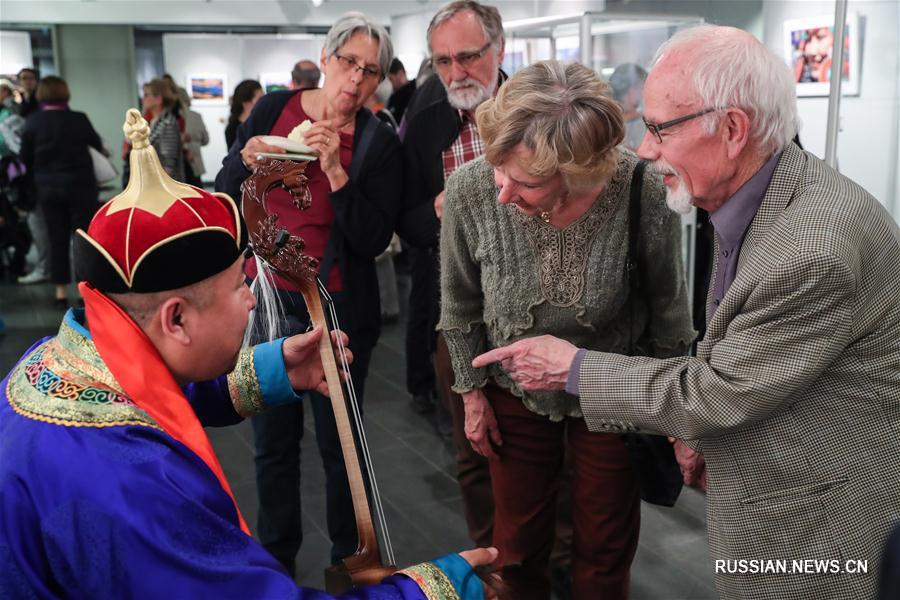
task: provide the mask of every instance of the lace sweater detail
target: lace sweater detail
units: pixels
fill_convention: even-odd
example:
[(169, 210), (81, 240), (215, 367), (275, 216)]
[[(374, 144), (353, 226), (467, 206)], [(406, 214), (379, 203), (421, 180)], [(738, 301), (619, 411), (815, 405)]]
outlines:
[(463, 392), (486, 385), (489, 379), (522, 398), (528, 408), (556, 420), (581, 416), (577, 398), (563, 392), (542, 393), (522, 392), (497, 364), (481, 370), (470, 367), (473, 357), (491, 348), (507, 345), (520, 339), (549, 333), (591, 350), (625, 353), (632, 340), (639, 352), (659, 356), (673, 356), (686, 353), (693, 338), (682, 261), (680, 218), (665, 207), (663, 186), (657, 175), (644, 174), (639, 259), (642, 287), (640, 298), (630, 298), (626, 267), (628, 240), (628, 199), (632, 173), (638, 158), (622, 148), (616, 172), (593, 206), (580, 218), (563, 230), (524, 214), (514, 206), (499, 204), (491, 166), (481, 157), (463, 166), (448, 179), (441, 230), (441, 316), (438, 326), (447, 342), (455, 374), (454, 391)]

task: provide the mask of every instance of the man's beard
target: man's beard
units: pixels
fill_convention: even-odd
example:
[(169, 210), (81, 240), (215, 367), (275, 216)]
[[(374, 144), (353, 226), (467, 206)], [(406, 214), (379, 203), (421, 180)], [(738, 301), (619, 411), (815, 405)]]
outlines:
[(663, 176), (667, 175), (671, 175), (676, 178), (677, 184), (674, 189), (666, 185), (666, 205), (673, 211), (680, 214), (689, 214), (693, 206), (693, 199), (682, 177), (666, 162), (662, 160), (658, 160), (650, 163), (651, 171)]
[(497, 87), (498, 77), (498, 73), (493, 76), (491, 86), (485, 86), (470, 76), (463, 80), (450, 83), (449, 85), (445, 84), (449, 102), (453, 107), (459, 110), (473, 110), (479, 106), (485, 101), (492, 97)]

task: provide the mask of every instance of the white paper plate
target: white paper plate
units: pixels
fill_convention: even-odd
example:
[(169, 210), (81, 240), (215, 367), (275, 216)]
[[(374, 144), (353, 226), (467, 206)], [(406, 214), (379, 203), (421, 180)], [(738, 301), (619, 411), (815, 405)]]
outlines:
[(308, 154), (292, 153), (288, 152), (284, 153), (278, 153), (258, 152), (256, 156), (271, 158), (281, 160), (289, 160), (302, 162), (303, 161), (314, 161), (319, 159), (316, 155)]
[(264, 143), (284, 149), (289, 152), (300, 154), (315, 154), (315, 150), (308, 146), (281, 136), (266, 135), (261, 137), (261, 139)]

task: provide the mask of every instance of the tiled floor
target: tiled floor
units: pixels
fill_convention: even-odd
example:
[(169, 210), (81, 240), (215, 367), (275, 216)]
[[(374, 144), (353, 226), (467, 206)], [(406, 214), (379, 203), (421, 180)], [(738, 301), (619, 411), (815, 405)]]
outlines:
[[(432, 421), (410, 411), (405, 390), (403, 324), (386, 326), (373, 358), (366, 393), (366, 429), (398, 563), (405, 565), (468, 546), (460, 496), (453, 474), (452, 454), (436, 433)], [(632, 571), (632, 598), (654, 600), (698, 600), (716, 598), (706, 541), (703, 495), (686, 489), (674, 509), (643, 506), (641, 540)], [(49, 308), (52, 289), (46, 285), (24, 287), (0, 282), (0, 317), (7, 322), (7, 333), (0, 335), (0, 370), (3, 374), (32, 342), (55, 331), (62, 313)], [(310, 425), (302, 445), (304, 542), (297, 560), (299, 584), (322, 586), (322, 572), (328, 561), (329, 544), (324, 528), (324, 476)], [(245, 517), (253, 529), (257, 514), (253, 459), (253, 432), (247, 422), (232, 428), (208, 430)]]

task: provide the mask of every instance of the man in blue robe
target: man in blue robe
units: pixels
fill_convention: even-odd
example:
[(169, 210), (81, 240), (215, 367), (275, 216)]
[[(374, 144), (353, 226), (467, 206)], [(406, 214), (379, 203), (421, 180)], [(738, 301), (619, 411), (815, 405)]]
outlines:
[[(233, 200), (172, 181), (162, 170), (147, 137), (147, 123), (130, 111), (125, 134), (132, 138), (131, 181), (125, 191), (102, 207), (86, 232), (79, 230), (74, 244), (85, 309), (68, 311), (57, 335), (40, 341), (27, 351), (0, 386), (0, 598), (332, 598), (324, 592), (296, 587), (281, 565), (251, 538), (202, 426), (231, 424), (273, 405), (299, 400), (293, 389), (327, 389), (317, 347), (321, 330), (241, 350), (243, 333), (255, 301), (244, 282), (242, 266), (248, 235)], [(479, 549), (416, 565), (384, 579), (380, 584), (356, 589), (341, 597), (364, 599), (483, 599), (483, 587), (472, 568), (495, 560), (496, 550)]]

